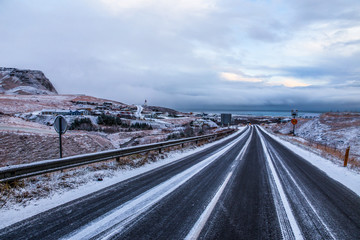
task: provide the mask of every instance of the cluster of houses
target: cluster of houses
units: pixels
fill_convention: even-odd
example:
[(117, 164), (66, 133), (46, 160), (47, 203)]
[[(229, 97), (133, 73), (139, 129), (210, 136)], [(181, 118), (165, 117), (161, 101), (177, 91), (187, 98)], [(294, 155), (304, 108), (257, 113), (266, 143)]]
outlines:
[(112, 114), (119, 115), (132, 116), (134, 113), (134, 109), (130, 109), (127, 107), (114, 105), (113, 103), (109, 102), (104, 102), (103, 104), (99, 104), (94, 102), (84, 101), (73, 101), (72, 103), (77, 104), (75, 105), (79, 105), (83, 106), (75, 110), (53, 109), (45, 109), (40, 112), (41, 115), (51, 115), (55, 116), (59, 115), (70, 116), (83, 116), (87, 115), (98, 116), (102, 114)]
[[(107, 114), (123, 118), (134, 119), (136, 118), (136, 111), (137, 109), (134, 105), (133, 107), (126, 105), (117, 105), (110, 102), (104, 102), (101, 104), (93, 102), (85, 101), (72, 101), (76, 105), (80, 105), (80, 107), (75, 110), (51, 109), (45, 109), (40, 112), (40, 115), (50, 115), (55, 116), (59, 115), (70, 116), (84, 116), (88, 115), (95, 116), (99, 116), (103, 114)], [(165, 113), (161, 112), (143, 112), (143, 116), (146, 118), (156, 118)]]
[(85, 109), (71, 110), (66, 110), (48, 109), (43, 109), (40, 114), (43, 115), (55, 115), (53, 116), (62, 115), (80, 116), (85, 115), (90, 115), (90, 111)]

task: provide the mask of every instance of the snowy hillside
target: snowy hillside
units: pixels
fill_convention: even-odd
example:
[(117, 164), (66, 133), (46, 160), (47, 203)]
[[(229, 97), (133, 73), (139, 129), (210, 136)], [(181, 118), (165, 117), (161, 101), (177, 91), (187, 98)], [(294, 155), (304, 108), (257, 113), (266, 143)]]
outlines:
[[(321, 147), (328, 150), (339, 151), (342, 155), (346, 148), (350, 145), (350, 156), (360, 162), (360, 113), (325, 113), (314, 119), (299, 119), (295, 129), (296, 137), (292, 139), (308, 144), (312, 144), (320, 148)], [(289, 135), (293, 128), (293, 126), (289, 121), (288, 123), (274, 124), (269, 127), (274, 133), (279, 133), (285, 135)]]
[(57, 94), (56, 90), (50, 81), (45, 76), (43, 72), (34, 70), (21, 70), (13, 68), (8, 68), (0, 67), (0, 93), (7, 94), (14, 94), (37, 95), (43, 95), (41, 94), (50, 95)]

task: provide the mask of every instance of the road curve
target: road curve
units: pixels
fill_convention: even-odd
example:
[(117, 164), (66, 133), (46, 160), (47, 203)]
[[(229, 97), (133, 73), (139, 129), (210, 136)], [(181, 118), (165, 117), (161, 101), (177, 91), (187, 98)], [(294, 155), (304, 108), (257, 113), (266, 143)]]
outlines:
[(127, 180), (45, 212), (0, 230), (0, 239), (358, 239), (360, 235), (360, 197), (275, 140), (260, 128), (252, 126), (225, 141), (180, 160)]

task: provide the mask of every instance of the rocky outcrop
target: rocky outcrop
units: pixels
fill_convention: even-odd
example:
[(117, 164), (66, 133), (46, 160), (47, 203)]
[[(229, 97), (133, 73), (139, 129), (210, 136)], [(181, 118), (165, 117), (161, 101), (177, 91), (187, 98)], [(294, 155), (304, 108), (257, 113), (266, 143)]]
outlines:
[(50, 95), (57, 94), (56, 90), (48, 78), (47, 79), (43, 72), (36, 70), (21, 70), (14, 68), (8, 68), (0, 67), (0, 93), (7, 94), (27, 94), (25, 95), (43, 94)]

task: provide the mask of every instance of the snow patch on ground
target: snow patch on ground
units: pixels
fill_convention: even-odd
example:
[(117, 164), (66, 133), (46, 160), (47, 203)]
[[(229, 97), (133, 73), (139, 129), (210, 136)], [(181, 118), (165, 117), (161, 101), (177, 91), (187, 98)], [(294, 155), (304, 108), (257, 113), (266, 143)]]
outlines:
[(16, 95), (20, 93), (18, 92), (24, 92), (28, 94), (36, 95), (38, 94), (51, 95), (55, 95), (56, 93), (46, 90), (40, 89), (30, 86), (19, 86), (12, 89), (8, 90), (3, 93), (11, 95)]

